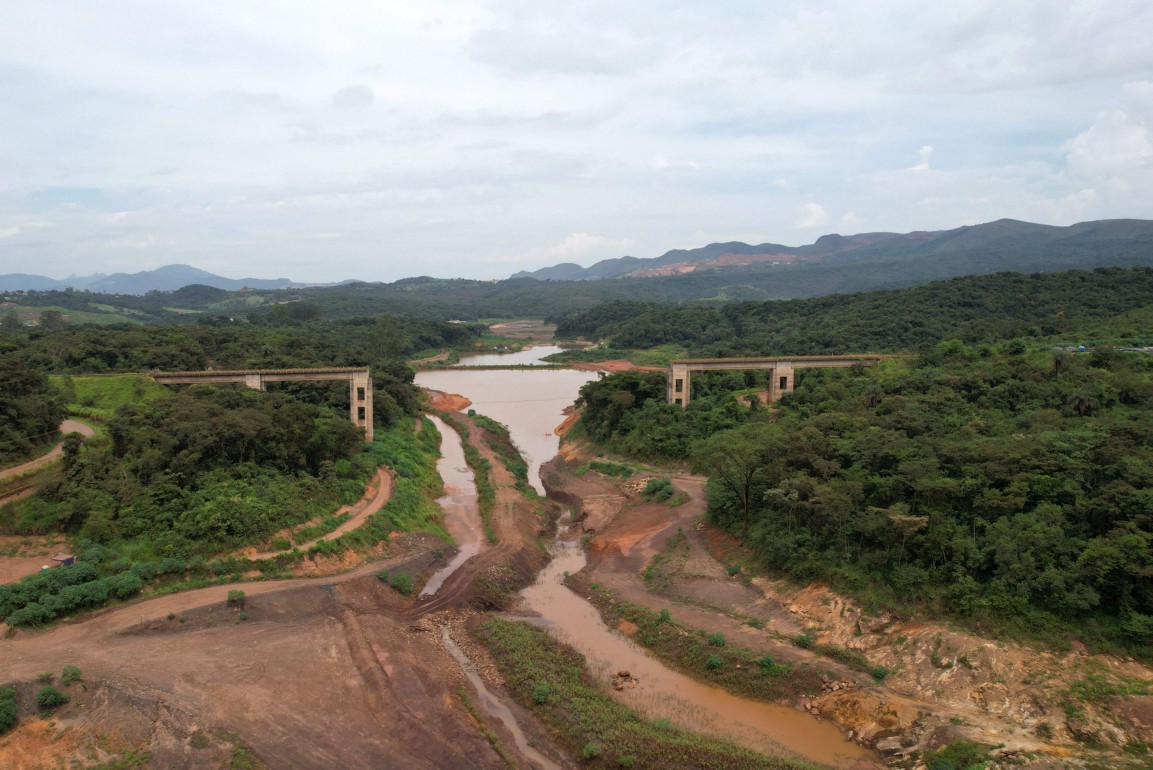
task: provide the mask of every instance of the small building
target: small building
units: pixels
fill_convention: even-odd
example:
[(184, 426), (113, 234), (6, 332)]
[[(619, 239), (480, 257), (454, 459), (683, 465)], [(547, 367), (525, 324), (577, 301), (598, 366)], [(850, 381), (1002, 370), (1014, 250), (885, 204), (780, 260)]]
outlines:
[(73, 565), (76, 561), (76, 557), (70, 554), (61, 552), (51, 558), (54, 567)]

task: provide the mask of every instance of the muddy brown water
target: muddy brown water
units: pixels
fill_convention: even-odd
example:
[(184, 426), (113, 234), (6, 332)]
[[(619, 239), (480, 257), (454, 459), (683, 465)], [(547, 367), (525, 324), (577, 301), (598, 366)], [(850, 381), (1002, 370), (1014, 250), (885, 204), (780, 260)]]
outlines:
[[(522, 592), (518, 609), (538, 617), (531, 618), (586, 656), (591, 673), (602, 681), (624, 668), (639, 680), (637, 687), (613, 693), (624, 702), (653, 718), (664, 718), (689, 730), (722, 736), (753, 749), (770, 753), (786, 753), (840, 769), (871, 753), (845, 739), (836, 727), (792, 708), (738, 697), (669, 669), (626, 636), (605, 626), (594, 606), (561, 584), (566, 573), (574, 573), (585, 567), (585, 556), (578, 538), (563, 530), (552, 547), (553, 559), (534, 583)], [(542, 492), (538, 467), (556, 454), (559, 442), (554, 429), (563, 419), (562, 410), (574, 401), (581, 386), (597, 374), (570, 370), (514, 371), (450, 369), (417, 373), (416, 384), (467, 397), (474, 403), (471, 408), (508, 426), (513, 439), (529, 462), (533, 484)], [(447, 443), (460, 440), (453, 431), (441, 429)], [(446, 507), (446, 519), (454, 515)]]
[(541, 360), (546, 356), (564, 351), (563, 347), (552, 345), (530, 347), (515, 353), (502, 353), (468, 354), (460, 356), (459, 362), (453, 367), (486, 366), (525, 365), (548, 364)]
[[(417, 372), (415, 383), (420, 386), (465, 396), (472, 401), (471, 409), (508, 426), (518, 447), (530, 469), (530, 481), (539, 494), (545, 494), (539, 475), (540, 465), (554, 457), (560, 447), (556, 429), (564, 420), (563, 410), (574, 402), (582, 385), (597, 378), (597, 372), (569, 370), (488, 370), (444, 369)], [(539, 358), (552, 348), (533, 348)]]
[(442, 436), (441, 455), (437, 463), (437, 470), (443, 481), (445, 494), (436, 501), (445, 513), (445, 526), (459, 549), (455, 557), (429, 579), (419, 597), (423, 598), (435, 595), (447, 578), (470, 558), (482, 550), (484, 543), (483, 530), (477, 498), (474, 475), (467, 464), (459, 435), (440, 418), (432, 415), (431, 419)]

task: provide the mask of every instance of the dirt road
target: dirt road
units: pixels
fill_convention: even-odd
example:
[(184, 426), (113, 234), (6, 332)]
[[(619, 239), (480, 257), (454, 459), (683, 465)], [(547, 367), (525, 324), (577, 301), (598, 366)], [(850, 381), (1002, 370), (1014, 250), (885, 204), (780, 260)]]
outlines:
[[(62, 455), (62, 442), (58, 442), (52, 450), (41, 456), (20, 465), (0, 470), (0, 481), (22, 475), (55, 461)], [(94, 428), (84, 423), (70, 419), (65, 419), (58, 428), (63, 436), (73, 432), (78, 433), (85, 437), (91, 437), (94, 433)]]
[[(154, 768), (222, 766), (241, 748), (273, 768), (506, 768), (487, 734), (521, 767), (531, 767), (501, 723), (466, 705), (460, 694), (471, 692), (460, 669), (442, 647), (437, 625), (452, 618), (459, 606), (502, 606), (545, 560), (536, 542), (541, 521), (536, 504), (523, 497), (475, 424), (469, 424), (472, 443), (489, 460), (498, 490), (492, 525), (501, 541), (451, 575), (435, 598), (419, 604), (387, 587), (375, 575), (380, 569), (418, 573), (436, 561), (444, 546), (427, 537), (403, 538), (388, 546), (396, 555), (332, 578), (271, 581), (218, 586), (145, 600), (74, 618), (41, 631), (0, 631), (1, 684), (15, 684), (26, 713), (33, 711), (38, 674), (73, 665), (84, 671), (85, 685), (64, 688), (73, 699), (53, 715), (58, 732), (31, 718), (0, 739), (0, 768), (29, 768), (116, 758), (116, 750), (148, 750)], [(550, 746), (547, 735), (522, 714), (536, 747)], [(239, 588), (245, 592), (244, 606), (229, 606), (228, 591)], [(366, 510), (389, 494), (383, 479)], [(557, 763), (571, 766), (552, 748)]]

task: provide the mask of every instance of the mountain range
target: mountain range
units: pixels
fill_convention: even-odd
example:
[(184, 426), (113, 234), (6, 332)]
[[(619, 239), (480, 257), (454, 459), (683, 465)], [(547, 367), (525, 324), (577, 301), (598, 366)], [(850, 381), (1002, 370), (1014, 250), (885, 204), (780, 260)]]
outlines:
[(603, 260), (586, 268), (573, 263), (564, 263), (534, 271), (521, 271), (511, 277), (548, 281), (582, 281), (615, 278), (667, 277), (710, 271), (755, 270), (811, 266), (854, 265), (899, 261), (938, 262), (951, 275), (1000, 269), (1016, 271), (1088, 266), (1083, 264), (1071, 264), (1105, 251), (1124, 260), (1133, 256), (1153, 256), (1153, 221), (1130, 219), (1085, 222), (1066, 227), (1042, 225), (1004, 218), (994, 222), (942, 231), (919, 231), (907, 233), (874, 232), (845, 236), (834, 234), (822, 236), (812, 244), (794, 247), (771, 243), (752, 245), (739, 242), (717, 243), (690, 250), (675, 249), (655, 258), (646, 259), (629, 256)]
[(247, 278), (239, 279), (226, 278), (188, 265), (174, 264), (153, 270), (134, 273), (96, 274), (88, 276), (74, 276), (61, 280), (54, 279), (43, 276), (17, 273), (0, 275), (0, 291), (46, 291), (71, 289), (110, 294), (141, 295), (151, 291), (174, 291), (193, 284), (205, 285), (229, 291), (237, 291), (245, 288), (265, 290), (302, 286), (286, 278), (268, 279)]

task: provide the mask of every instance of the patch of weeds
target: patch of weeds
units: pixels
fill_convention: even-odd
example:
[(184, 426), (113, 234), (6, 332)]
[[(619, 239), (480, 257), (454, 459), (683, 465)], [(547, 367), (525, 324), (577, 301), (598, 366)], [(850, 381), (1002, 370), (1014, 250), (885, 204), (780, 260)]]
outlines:
[[(718, 768), (740, 767), (752, 770), (798, 770), (813, 767), (808, 763), (784, 757), (762, 755), (721, 739), (690, 733), (671, 725), (667, 719), (649, 720), (611, 697), (588, 673), (583, 656), (553, 638), (544, 630), (528, 624), (493, 617), (478, 630), (478, 638), (492, 653), (512, 696), (533, 713), (571, 755), (583, 757), (593, 767), (656, 767), (678, 770), (707, 767)], [(548, 703), (535, 704), (533, 693), (542, 682), (547, 682), (551, 690)], [(664, 636), (680, 636), (678, 629), (664, 627)], [(655, 627), (657, 613), (651, 613), (651, 622)], [(725, 664), (721, 672), (734, 668)]]
[(707, 658), (705, 664), (705, 668), (711, 671), (719, 670), (723, 664), (723, 660), (720, 656), (712, 655)]
[(69, 702), (71, 698), (54, 687), (49, 685), (44, 687), (38, 691), (36, 700), (41, 711), (45, 712), (49, 712), (60, 706)]
[(725, 643), (725, 639), (724, 635), (718, 632), (716, 632), (708, 635), (707, 639), (709, 644), (716, 647), (724, 647)]
[(991, 752), (994, 746), (968, 741), (961, 741), (949, 744), (934, 752), (930, 752), (925, 758), (930, 770), (967, 770), (972, 767), (983, 768), (992, 760)]
[(244, 590), (234, 589), (230, 589), (227, 594), (227, 605), (234, 607), (244, 607), (246, 600), (246, 596)]
[(61, 684), (67, 686), (78, 681), (82, 681), (82, 673), (81, 669), (73, 665), (65, 665), (62, 670), (61, 677)]

